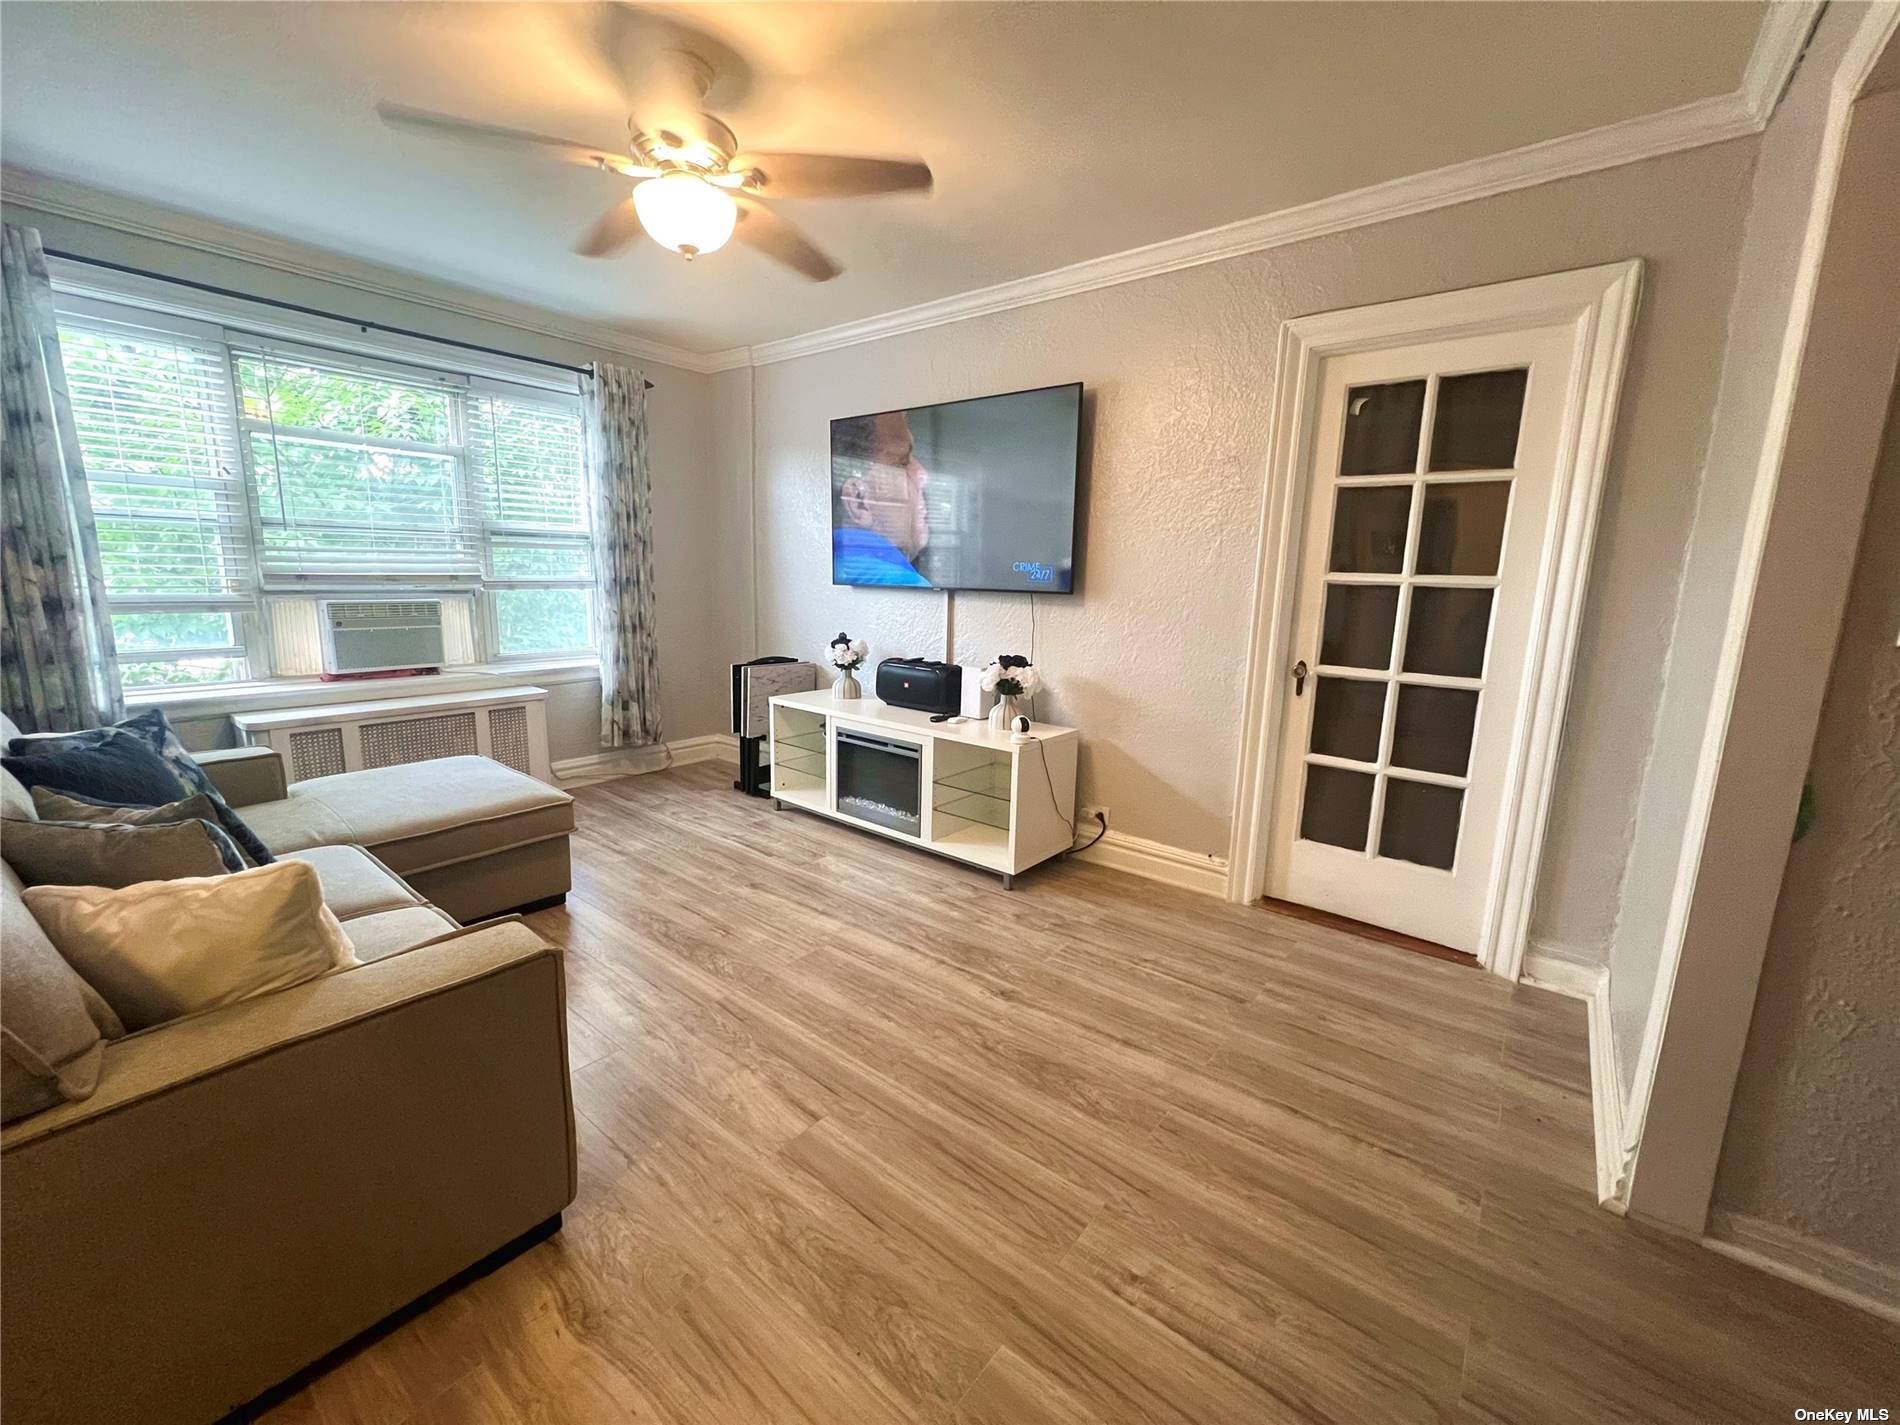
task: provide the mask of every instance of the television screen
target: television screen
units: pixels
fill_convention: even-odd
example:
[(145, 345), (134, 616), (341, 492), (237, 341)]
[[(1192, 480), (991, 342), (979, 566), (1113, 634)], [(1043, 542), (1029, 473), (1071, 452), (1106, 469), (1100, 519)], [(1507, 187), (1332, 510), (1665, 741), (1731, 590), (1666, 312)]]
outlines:
[(834, 584), (1057, 593), (1072, 593), (1081, 386), (1073, 384), (833, 420), (830, 431)]

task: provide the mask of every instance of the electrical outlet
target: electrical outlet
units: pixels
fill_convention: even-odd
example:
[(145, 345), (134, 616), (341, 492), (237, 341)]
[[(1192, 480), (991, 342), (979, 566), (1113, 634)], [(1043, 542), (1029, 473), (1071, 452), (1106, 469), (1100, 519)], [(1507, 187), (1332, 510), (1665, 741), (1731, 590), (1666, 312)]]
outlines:
[(1109, 813), (1109, 808), (1105, 806), (1085, 805), (1078, 809), (1078, 820), (1085, 823), (1100, 819), (1106, 823)]

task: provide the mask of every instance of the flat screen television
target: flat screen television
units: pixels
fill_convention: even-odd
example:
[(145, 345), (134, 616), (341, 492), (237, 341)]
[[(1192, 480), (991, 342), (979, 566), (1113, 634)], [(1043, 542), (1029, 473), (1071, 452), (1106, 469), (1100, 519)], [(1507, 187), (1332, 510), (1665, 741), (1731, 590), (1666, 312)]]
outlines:
[(833, 584), (1069, 594), (1074, 590), (1075, 517), (1082, 386), (1078, 383), (836, 419), (830, 425)]

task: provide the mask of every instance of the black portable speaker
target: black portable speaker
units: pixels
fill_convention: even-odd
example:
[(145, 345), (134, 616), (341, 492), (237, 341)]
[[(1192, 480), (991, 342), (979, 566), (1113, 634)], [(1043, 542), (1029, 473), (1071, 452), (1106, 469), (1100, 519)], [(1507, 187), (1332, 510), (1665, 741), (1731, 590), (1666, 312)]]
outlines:
[(888, 705), (948, 716), (960, 714), (962, 699), (962, 668), (957, 664), (918, 659), (885, 659), (877, 666), (875, 692), (878, 699)]

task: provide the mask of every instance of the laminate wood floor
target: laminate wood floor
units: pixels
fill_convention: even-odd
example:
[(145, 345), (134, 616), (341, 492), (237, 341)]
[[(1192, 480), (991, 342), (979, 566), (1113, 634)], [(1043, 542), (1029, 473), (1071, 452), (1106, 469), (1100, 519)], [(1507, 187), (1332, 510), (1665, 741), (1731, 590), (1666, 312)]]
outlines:
[(1004, 891), (995, 879), (729, 791), (729, 768), (703, 765), (582, 790), (573, 895), (533, 923), (566, 946), (582, 1186), (562, 1231), (349, 1359), (269, 1414), (275, 1424), (607, 1422), (997, 1422), (1677, 1422), (1791, 1421), (1798, 1406), (1900, 1406), (1900, 1329), (1596, 1208), (1582, 1004), (1257, 908), (1235, 907), (1081, 864), (1053, 864)]

